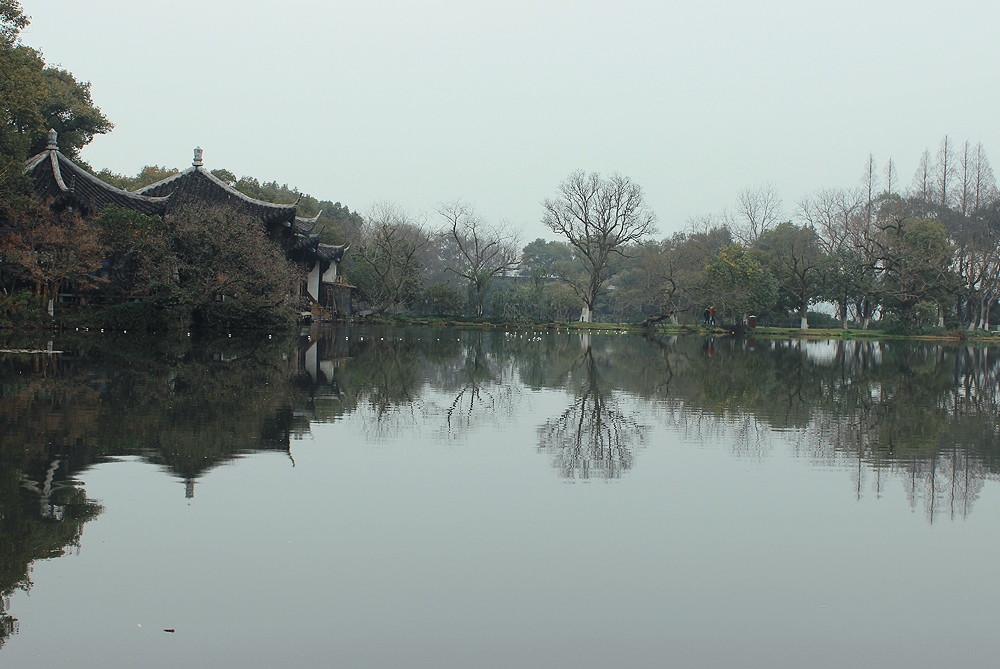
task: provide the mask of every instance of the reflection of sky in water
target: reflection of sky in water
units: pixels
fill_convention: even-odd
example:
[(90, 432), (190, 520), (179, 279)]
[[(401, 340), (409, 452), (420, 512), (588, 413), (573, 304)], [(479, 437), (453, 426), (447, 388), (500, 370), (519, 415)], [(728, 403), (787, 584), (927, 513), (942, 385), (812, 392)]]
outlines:
[[(185, 498), (183, 483), (133, 455), (95, 466), (77, 476), (105, 511), (86, 525), (78, 554), (34, 563), (32, 593), (15, 592), (9, 610), (20, 619), (20, 631), (0, 652), (5, 666), (38, 666), (39, 655), (52, 666), (237, 667), (251, 666), (426, 667), (703, 667), (984, 666), (991, 662), (1000, 588), (990, 577), (999, 547), (1000, 498), (993, 473), (978, 490), (973, 514), (947, 508), (948, 488), (935, 489), (941, 522), (931, 523), (913, 477), (932, 482), (960, 479), (896, 462), (870, 466), (846, 450), (819, 447), (838, 424), (819, 410), (806, 422), (770, 423), (738, 406), (719, 406), (713, 396), (644, 395), (604, 386), (603, 398), (622, 420), (643, 425), (642, 439), (630, 442), (634, 465), (616, 478), (563, 476), (554, 464), (566, 451), (545, 442), (541, 430), (587, 394), (588, 369), (572, 367), (573, 386), (520, 387), (521, 372), (500, 361), (472, 384), (420, 374), (411, 401), (386, 407), (364, 399), (293, 437), (288, 451), (250, 453), (201, 474), (192, 499)], [(676, 390), (684, 373), (707, 359), (698, 341), (674, 361)], [(605, 357), (616, 345), (595, 340), (598, 385), (614, 374)], [(708, 368), (720, 377), (733, 359), (722, 341)]]

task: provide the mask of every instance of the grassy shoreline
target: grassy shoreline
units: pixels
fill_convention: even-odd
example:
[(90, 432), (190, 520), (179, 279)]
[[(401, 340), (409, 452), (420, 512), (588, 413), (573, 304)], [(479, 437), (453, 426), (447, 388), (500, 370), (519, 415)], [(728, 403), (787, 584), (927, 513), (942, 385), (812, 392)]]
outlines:
[[(532, 319), (509, 321), (493, 318), (467, 318), (401, 315), (383, 315), (374, 317), (346, 319), (337, 323), (408, 326), (413, 327), (440, 327), (464, 329), (487, 329), (496, 328), (583, 332), (648, 333), (710, 337), (739, 336), (776, 339), (798, 338), (803, 339), (886, 340), (928, 340), (957, 342), (961, 341), (991, 343), (1000, 342), (1000, 331), (966, 330), (929, 330), (901, 333), (890, 333), (874, 329), (811, 328), (807, 330), (796, 328), (762, 327), (751, 328), (741, 325), (725, 324), (714, 326), (659, 323), (645, 328), (639, 323), (571, 322), (554, 322)], [(0, 319), (0, 331), (22, 334), (54, 333), (77, 330), (98, 330), (109, 325), (101, 322), (98, 311), (89, 312), (85, 318), (79, 309), (64, 310), (54, 318), (37, 313), (23, 319)]]
[(652, 327), (644, 327), (638, 323), (600, 323), (528, 321), (506, 321), (484, 318), (457, 320), (453, 318), (397, 316), (368, 320), (363, 322), (429, 327), (532, 329), (590, 332), (654, 332), (663, 334), (723, 337), (730, 336), (748, 336), (764, 338), (800, 338), (804, 339), (833, 338), (851, 340), (917, 339), (924, 340), (984, 342), (1000, 342), (1000, 332), (977, 330), (933, 330), (896, 334), (874, 329), (811, 328), (807, 330), (796, 328), (762, 327), (749, 328), (745, 326), (727, 325), (714, 326), (658, 324)]

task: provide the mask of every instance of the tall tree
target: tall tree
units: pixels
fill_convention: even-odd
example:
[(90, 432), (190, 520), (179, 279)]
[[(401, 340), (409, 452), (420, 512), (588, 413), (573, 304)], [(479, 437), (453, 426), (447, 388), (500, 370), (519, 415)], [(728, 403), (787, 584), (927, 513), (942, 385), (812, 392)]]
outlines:
[(843, 327), (847, 328), (848, 304), (852, 293), (850, 278), (854, 255), (846, 252), (852, 248), (852, 238), (859, 227), (865, 228), (870, 227), (872, 218), (871, 213), (877, 205), (868, 201), (874, 166), (871, 160), (863, 180), (864, 191), (840, 189), (826, 189), (818, 191), (814, 197), (800, 200), (798, 217), (816, 232), (822, 252), (833, 261), (820, 267), (825, 271), (826, 294), (838, 305), (838, 314)]
[(941, 207), (948, 208), (952, 199), (951, 191), (956, 170), (954, 149), (949, 137), (945, 135), (940, 144), (936, 162), (934, 179), (937, 198)]
[(886, 165), (884, 172), (886, 185), (885, 192), (890, 195), (893, 193), (893, 188), (898, 186), (898, 173), (895, 167), (894, 161), (893, 161), (891, 156)]
[(562, 277), (585, 302), (580, 319), (585, 322), (591, 322), (595, 303), (609, 280), (619, 271), (629, 245), (655, 233), (655, 215), (645, 202), (641, 187), (626, 177), (615, 174), (606, 179), (595, 173), (577, 171), (568, 176), (559, 187), (559, 196), (555, 199), (546, 199), (543, 204), (545, 211), (543, 222), (552, 231), (565, 237), (577, 254), (585, 269), (586, 281), (578, 283), (567, 277)]
[(933, 167), (931, 155), (928, 149), (925, 149), (919, 161), (918, 166), (913, 179), (913, 191), (916, 196), (928, 202), (933, 198), (934, 189), (933, 176)]
[(970, 147), (970, 143), (967, 139), (963, 145), (960, 152), (957, 157), (957, 171), (958, 183), (956, 190), (958, 208), (961, 212), (963, 216), (968, 214), (970, 210), (973, 186), (974, 168), (974, 154)]
[(865, 203), (865, 214), (870, 222), (874, 213), (874, 202), (878, 195), (878, 179), (874, 155), (870, 153), (865, 168), (861, 181), (861, 187), (864, 195)]
[(504, 223), (496, 225), (489, 224), (476, 214), (472, 205), (460, 200), (439, 204), (437, 211), (447, 222), (447, 234), (460, 253), (457, 264), (448, 268), (468, 282), (470, 300), (477, 316), (482, 316), (485, 296), (495, 277), (518, 267), (520, 241), (517, 233)]
[(756, 247), (769, 254), (771, 271), (778, 283), (779, 299), (786, 303), (783, 305), (798, 312), (800, 319), (800, 328), (804, 330), (808, 329), (808, 306), (820, 297), (824, 266), (828, 260), (822, 251), (819, 237), (814, 229), (808, 226), (799, 227), (790, 222), (783, 222), (772, 230), (767, 231), (758, 238)]
[(944, 225), (940, 221), (905, 217), (895, 217), (880, 225), (882, 235), (876, 240), (879, 251), (875, 264), (876, 269), (883, 274), (883, 290), (889, 301), (897, 308), (902, 319), (908, 323), (914, 322), (915, 317), (914, 308), (922, 301), (929, 300), (938, 305), (939, 315), (947, 293), (956, 284), (956, 278), (951, 270), (954, 248), (945, 231)]
[(981, 141), (976, 146), (973, 169), (973, 187), (972, 210), (977, 210), (986, 205), (996, 197), (996, 187), (994, 174)]
[(8, 218), (29, 208), (30, 182), (23, 176), (23, 162), (29, 156), (44, 149), (47, 141), (47, 131), (52, 127), (59, 132), (59, 149), (68, 156), (76, 157), (82, 147), (91, 141), (94, 135), (109, 132), (113, 126), (92, 102), (89, 83), (78, 82), (72, 74), (60, 68), (47, 66), (39, 52), (20, 43), (19, 34), (28, 24), (28, 18), (23, 13), (17, 0), (0, 0), (0, 218)]
[(24, 15), (18, 0), (0, 0), (0, 46), (13, 45), (18, 38), (19, 34), (29, 23), (29, 17)]

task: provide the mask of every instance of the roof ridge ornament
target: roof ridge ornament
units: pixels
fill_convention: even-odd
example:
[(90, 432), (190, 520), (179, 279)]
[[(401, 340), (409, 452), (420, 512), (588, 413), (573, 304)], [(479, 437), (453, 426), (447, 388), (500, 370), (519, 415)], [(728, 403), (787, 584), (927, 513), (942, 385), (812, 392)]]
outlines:
[(50, 128), (48, 132), (48, 142), (46, 148), (48, 150), (58, 150), (58, 145), (57, 141), (58, 137), (58, 134), (56, 130)]
[(193, 166), (198, 167), (203, 166), (203, 149), (199, 146), (194, 149), (194, 157)]

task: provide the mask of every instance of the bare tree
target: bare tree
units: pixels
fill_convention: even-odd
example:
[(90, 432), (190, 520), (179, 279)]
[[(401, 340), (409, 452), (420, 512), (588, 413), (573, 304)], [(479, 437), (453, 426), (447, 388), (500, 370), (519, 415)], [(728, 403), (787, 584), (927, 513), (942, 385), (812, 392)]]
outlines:
[(952, 181), (956, 171), (954, 151), (947, 135), (942, 140), (939, 149), (935, 169), (935, 186), (939, 200), (939, 204), (943, 207), (948, 207), (952, 198), (950, 192)]
[(893, 193), (893, 187), (898, 185), (898, 173), (895, 167), (894, 161), (893, 161), (891, 156), (886, 165), (884, 172), (886, 184), (885, 191), (886, 194), (891, 196)]
[(996, 196), (996, 186), (993, 172), (981, 141), (976, 146), (973, 169), (973, 192), (972, 207), (974, 211), (985, 205)]
[(782, 201), (775, 186), (769, 182), (758, 186), (746, 188), (737, 195), (737, 202), (734, 214), (724, 214), (726, 221), (735, 237), (748, 246), (753, 244), (762, 233), (778, 224), (782, 217)]
[(931, 156), (929, 150), (925, 149), (924, 153), (921, 156), (913, 181), (913, 189), (916, 196), (926, 201), (932, 200), (934, 190), (933, 177), (933, 169)]
[(819, 237), (824, 252), (829, 255), (835, 254), (847, 245), (851, 229), (852, 219), (862, 206), (867, 194), (845, 189), (822, 189), (811, 198), (803, 198), (799, 203), (798, 217), (804, 222), (815, 229)]
[(965, 140), (958, 158), (957, 174), (959, 182), (956, 191), (959, 209), (963, 215), (967, 215), (970, 211), (974, 171), (974, 156), (971, 150), (969, 141)]
[(438, 213), (447, 221), (449, 230), (444, 234), (449, 236), (460, 252), (456, 266), (449, 265), (448, 269), (468, 281), (470, 296), (474, 304), (477, 316), (482, 316), (484, 311), (483, 304), (486, 293), (495, 277), (517, 268), (519, 264), (520, 237), (506, 221), (496, 225), (489, 224), (476, 214), (472, 205), (459, 200), (438, 205)]
[(373, 311), (382, 312), (414, 302), (420, 293), (420, 252), (429, 242), (429, 236), (423, 223), (414, 219), (396, 204), (387, 202), (379, 202), (374, 205), (365, 217), (360, 233), (360, 242), (352, 255), (354, 266), (351, 277), (353, 282), (360, 288), (364, 300), (369, 303)]
[(861, 186), (865, 199), (865, 215), (870, 222), (872, 220), (874, 203), (877, 196), (878, 182), (878, 177), (876, 173), (876, 162), (872, 153), (870, 153), (868, 159), (861, 181)]
[(591, 322), (593, 309), (603, 287), (620, 269), (620, 260), (625, 258), (628, 245), (640, 241), (645, 237), (656, 233), (654, 213), (646, 205), (641, 187), (626, 177), (614, 173), (606, 180), (596, 173), (587, 174), (582, 171), (577, 171), (568, 176), (560, 186), (558, 199), (547, 199), (542, 203), (546, 211), (542, 222), (553, 231), (567, 238), (585, 269), (585, 280), (578, 282), (567, 276), (560, 277), (573, 287), (584, 303), (580, 319), (585, 322)]

